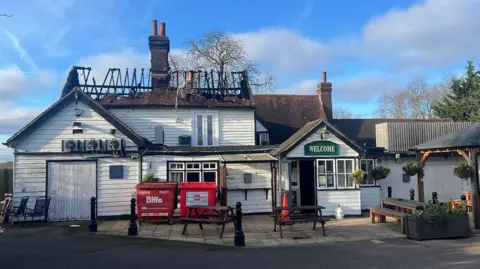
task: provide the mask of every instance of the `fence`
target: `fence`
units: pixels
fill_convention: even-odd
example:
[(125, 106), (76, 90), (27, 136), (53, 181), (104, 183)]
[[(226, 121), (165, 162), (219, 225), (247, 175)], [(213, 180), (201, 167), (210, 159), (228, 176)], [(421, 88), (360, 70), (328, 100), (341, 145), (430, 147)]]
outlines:
[(6, 193), (12, 193), (13, 189), (13, 170), (11, 169), (0, 169), (0, 200), (3, 200), (5, 192)]

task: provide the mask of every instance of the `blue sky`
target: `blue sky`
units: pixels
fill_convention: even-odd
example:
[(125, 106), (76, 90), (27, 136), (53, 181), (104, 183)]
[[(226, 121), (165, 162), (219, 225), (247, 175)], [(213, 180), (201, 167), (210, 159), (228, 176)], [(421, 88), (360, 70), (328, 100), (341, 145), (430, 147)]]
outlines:
[[(277, 93), (313, 94), (323, 71), (328, 71), (328, 78), (333, 84), (334, 105), (346, 108), (357, 114), (373, 118), (378, 96), (402, 87), (407, 81), (417, 76), (424, 76), (435, 82), (446, 74), (457, 74), (461, 72), (466, 61), (479, 55), (480, 41), (477, 27), (480, 23), (480, 0), (439, 0), (421, 1), (399, 0), (373, 0), (353, 1), (349, 0), (247, 1), (200, 1), (104, 0), (28, 0), (22, 1), (0, 0), (0, 13), (12, 14), (12, 17), (0, 17), (0, 140), (4, 140), (32, 118), (58, 99), (69, 68), (73, 65), (91, 66), (97, 79), (102, 78), (108, 68), (149, 67), (148, 37), (151, 32), (151, 19), (165, 22), (173, 53), (178, 53), (187, 39), (215, 29), (228, 31), (242, 40), (252, 60), (258, 63), (262, 70), (273, 73), (277, 78)], [(5, 149), (0, 147), (0, 160), (4, 155)]]

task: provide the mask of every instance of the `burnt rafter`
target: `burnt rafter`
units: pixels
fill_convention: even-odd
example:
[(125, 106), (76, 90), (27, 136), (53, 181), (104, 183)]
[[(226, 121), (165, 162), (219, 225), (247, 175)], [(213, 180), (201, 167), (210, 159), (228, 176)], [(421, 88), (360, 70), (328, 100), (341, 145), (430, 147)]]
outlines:
[[(68, 92), (70, 88), (78, 87), (84, 92), (91, 97), (98, 100), (103, 99), (106, 95), (115, 96), (119, 98), (130, 97), (136, 97), (143, 93), (153, 92), (155, 87), (152, 86), (152, 74), (151, 70), (141, 69), (127, 69), (123, 70), (116, 68), (110, 68), (101, 82), (97, 81), (91, 74), (92, 70), (90, 67), (84, 67), (74, 66), (71, 70), (66, 84), (64, 88), (64, 92)], [(168, 87), (164, 88), (166, 90), (183, 90), (191, 94), (198, 94), (208, 98), (222, 99), (225, 97), (234, 97), (250, 100), (248, 75), (246, 71), (238, 72), (229, 72), (203, 71), (170, 71), (168, 74)]]

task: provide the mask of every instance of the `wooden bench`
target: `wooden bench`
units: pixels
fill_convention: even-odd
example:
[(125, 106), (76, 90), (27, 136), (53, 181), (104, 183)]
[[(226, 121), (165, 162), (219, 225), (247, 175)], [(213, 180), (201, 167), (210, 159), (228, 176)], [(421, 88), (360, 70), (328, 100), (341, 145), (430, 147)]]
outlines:
[[(274, 208), (274, 230), (275, 232), (278, 224), (281, 238), (283, 238), (283, 231), (282, 226), (290, 225), (294, 225), (296, 223), (308, 223), (313, 222), (313, 230), (316, 230), (316, 224), (321, 223), (323, 236), (326, 236), (325, 229), (325, 223), (330, 219), (327, 219), (322, 216), (321, 209), (325, 209), (321, 206), (305, 206), (303, 207), (278, 207)], [(313, 210), (313, 213), (302, 213), (307, 210)], [(287, 215), (282, 215), (282, 211), (288, 211)]]
[(403, 212), (397, 211), (382, 207), (374, 207), (372, 208), (368, 208), (370, 209), (370, 213), (371, 223), (375, 223), (375, 217), (377, 217), (378, 221), (378, 223), (385, 223), (386, 221), (386, 217), (389, 217), (397, 219), (400, 222), (403, 234), (404, 233), (406, 233), (405, 228), (405, 220), (407, 215), (408, 217), (408, 214)]
[(191, 218), (180, 218), (178, 219), (184, 223), (184, 227), (182, 233), (183, 236), (186, 232), (188, 224), (198, 224), (203, 236), (203, 225), (201, 224), (215, 224), (222, 227), (218, 237), (222, 238), (225, 229), (225, 225), (234, 221), (230, 218), (224, 220), (220, 219), (202, 218), (195, 218), (189, 217)]

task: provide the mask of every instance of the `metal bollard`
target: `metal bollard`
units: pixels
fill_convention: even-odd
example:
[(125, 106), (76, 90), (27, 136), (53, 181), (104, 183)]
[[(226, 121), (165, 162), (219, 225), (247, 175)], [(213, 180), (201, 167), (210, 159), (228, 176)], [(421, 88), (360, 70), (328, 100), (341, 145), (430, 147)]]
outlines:
[(460, 198), (462, 202), (466, 202), (466, 196), (465, 195), (461, 195)]
[(96, 213), (96, 199), (95, 197), (91, 197), (90, 202), (91, 202), (90, 207), (90, 221), (88, 227), (90, 232), (97, 232), (97, 228)]
[(391, 198), (392, 196), (392, 187), (390, 186), (387, 187), (388, 198)]
[(138, 228), (136, 222), (136, 200), (135, 198), (131, 198), (131, 202), (130, 206), (131, 208), (130, 217), (130, 221), (128, 229), (128, 235), (130, 236), (134, 236), (138, 235)]
[(236, 205), (236, 228), (234, 236), (234, 245), (237, 247), (245, 247), (245, 237), (242, 226), (242, 211), (241, 206), (243, 205), (239, 202), (237, 202)]
[(432, 203), (434, 204), (438, 204), (438, 196), (437, 192), (432, 192)]
[(410, 200), (414, 200), (415, 197), (415, 193), (414, 189), (410, 189)]

